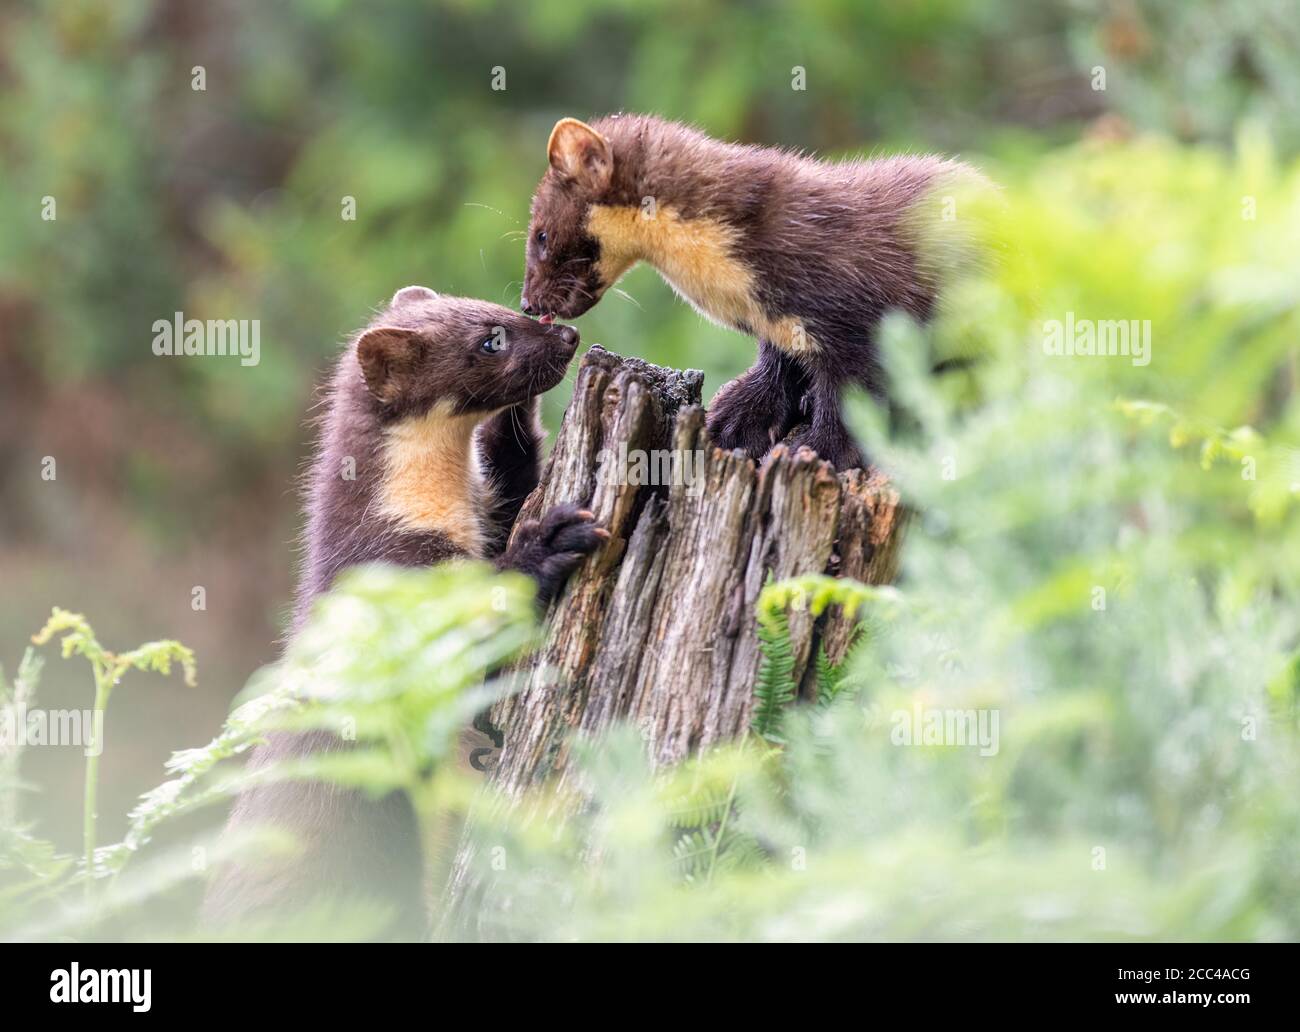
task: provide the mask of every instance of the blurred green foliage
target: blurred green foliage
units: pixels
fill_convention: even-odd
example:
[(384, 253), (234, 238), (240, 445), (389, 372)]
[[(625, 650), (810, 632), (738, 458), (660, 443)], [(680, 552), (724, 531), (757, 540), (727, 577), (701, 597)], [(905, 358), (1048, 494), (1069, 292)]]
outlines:
[[(118, 921), (137, 931), (151, 923), (170, 936), (191, 932), (191, 914), (166, 898), (166, 893), (234, 854), (263, 855), (270, 849), (292, 850), (297, 844), (271, 831), (196, 840), (190, 849), (139, 859), (161, 826), (205, 807), (228, 803), (237, 791), (270, 779), (324, 779), (381, 796), (394, 790), (408, 793), (432, 846), (447, 795), (467, 795), (451, 765), (460, 730), (504, 692), (503, 685), (485, 678), (518, 656), (536, 633), (532, 582), (519, 574), (496, 574), (485, 564), (464, 563), (413, 571), (374, 566), (348, 571), (314, 609), (312, 620), (293, 640), (281, 661), (256, 674), (222, 731), (204, 747), (177, 750), (167, 764), (169, 778), (141, 798), (129, 816), (129, 830), (121, 842), (97, 848), (94, 837), (96, 775), (100, 753), (87, 749), (86, 850), (79, 864), (33, 833), (24, 819), (16, 768), (22, 739), (0, 738), (0, 936), (102, 935)], [(173, 660), (183, 665), (188, 683), (194, 675), (192, 654), (176, 642), (154, 642), (117, 656), (104, 650), (84, 617), (57, 609), (33, 642), (42, 646), (60, 634), (63, 656), (83, 655), (96, 667), (96, 711), (106, 708), (108, 691), (129, 668), (169, 673)], [(232, 765), (271, 730), (304, 731), (325, 728), (354, 744), (346, 751), (307, 757), (250, 773)], [(0, 676), (0, 727), (11, 729), (36, 702), (40, 665), (29, 651), (12, 687)], [(383, 926), (382, 915), (352, 912), (337, 933), (346, 939)], [(259, 936), (276, 930), (258, 926)]]

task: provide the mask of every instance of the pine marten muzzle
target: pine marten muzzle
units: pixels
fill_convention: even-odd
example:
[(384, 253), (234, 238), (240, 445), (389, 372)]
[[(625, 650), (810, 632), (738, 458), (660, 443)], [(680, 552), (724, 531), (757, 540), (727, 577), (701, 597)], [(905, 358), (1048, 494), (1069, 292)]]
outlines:
[(759, 339), (758, 364), (720, 390), (710, 409), (709, 426), (715, 445), (744, 450), (758, 459), (800, 424), (791, 446), (807, 445), (841, 469), (861, 464), (861, 457), (840, 419), (840, 391), (853, 383), (881, 398), (884, 386), (874, 340), (883, 315), (894, 308), (926, 320), (948, 275), (966, 261), (966, 238), (941, 206), (984, 186), (983, 177), (965, 164), (934, 157), (910, 156), (871, 161), (825, 162), (773, 148), (723, 143), (685, 126), (646, 116), (620, 114), (585, 124), (569, 117), (556, 124), (547, 146), (549, 167), (533, 197), (522, 305), (524, 312), (569, 319), (582, 315), (637, 262), (651, 263), (675, 291), (709, 319)]
[[(538, 483), (543, 435), (538, 416), (539, 395), (559, 384), (578, 346), (578, 332), (569, 326), (546, 325), (487, 302), (443, 296), (423, 286), (400, 289), (383, 312), (349, 342), (331, 378), (307, 485), (305, 553), (294, 627), (304, 621), (313, 600), (348, 566), (377, 560), (417, 567), (460, 558), (485, 558), (535, 578), (539, 605), (549, 603), (570, 572), (609, 535), (576, 505), (560, 506), (516, 528), (509, 549), (505, 547), (523, 500)], [(270, 907), (293, 911), (326, 894), (386, 900), (404, 922), (395, 934), (419, 934), (423, 910), (422, 849), (407, 799), (396, 794), (378, 802), (324, 783), (270, 782), (242, 794), (232, 810), (230, 828), (269, 825), (289, 830), (304, 848), (291, 862), (244, 863), (221, 870), (209, 891), (204, 911), (212, 923), (253, 916)], [(344, 747), (334, 736), (323, 733), (271, 734), (249, 761), (255, 770), (289, 757)]]

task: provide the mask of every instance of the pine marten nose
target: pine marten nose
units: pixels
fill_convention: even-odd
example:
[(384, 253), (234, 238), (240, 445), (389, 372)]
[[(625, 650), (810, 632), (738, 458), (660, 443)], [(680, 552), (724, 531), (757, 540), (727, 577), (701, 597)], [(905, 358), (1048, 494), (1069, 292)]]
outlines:
[(564, 326), (560, 328), (560, 336), (566, 345), (576, 345), (579, 339), (579, 332), (576, 328), (569, 326)]
[(527, 315), (532, 315), (536, 314), (533, 307), (526, 297), (521, 297), (521, 311)]

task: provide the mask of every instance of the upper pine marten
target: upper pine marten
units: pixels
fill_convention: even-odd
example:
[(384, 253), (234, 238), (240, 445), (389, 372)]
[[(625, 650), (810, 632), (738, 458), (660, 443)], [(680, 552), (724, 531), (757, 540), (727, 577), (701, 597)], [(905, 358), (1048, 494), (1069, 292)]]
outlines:
[[(442, 296), (417, 285), (398, 291), (387, 308), (350, 342), (334, 370), (308, 483), (305, 562), (301, 577), (295, 626), (303, 621), (314, 599), (344, 567), (371, 560), (419, 566), (464, 557), (494, 558), (497, 567), (520, 570), (537, 580), (539, 603), (546, 604), (580, 560), (608, 536), (585, 510), (563, 505), (520, 527), (509, 550), (503, 548), (523, 500), (538, 482), (541, 433), (537, 397), (561, 381), (579, 342), (576, 329), (540, 323), (488, 302)], [(253, 789), (238, 797), (228, 827), (270, 824), (292, 831), (304, 851), (289, 863), (233, 866), (221, 871), (208, 893), (204, 911), (211, 922), (249, 916), (270, 905), (293, 910), (325, 890), (391, 900), (405, 923), (394, 931), (418, 935), (422, 918), (421, 845), (406, 797), (397, 794), (378, 802), (322, 783), (280, 782)], [(271, 735), (249, 760), (255, 769), (282, 758), (341, 747), (337, 738), (322, 733)]]
[(570, 117), (557, 122), (548, 142), (549, 166), (532, 201), (522, 309), (544, 317), (577, 318), (638, 261), (650, 262), (679, 294), (717, 323), (759, 337), (758, 361), (749, 371), (719, 390), (707, 420), (715, 445), (746, 450), (757, 460), (806, 418), (807, 424), (788, 443), (809, 446), (838, 469), (861, 465), (861, 456), (840, 419), (839, 393), (845, 383), (857, 383), (880, 398), (883, 388), (874, 339), (881, 318), (890, 308), (928, 318), (945, 274), (965, 257), (963, 239), (956, 234), (953, 191), (978, 191), (985, 182), (976, 170), (951, 160), (914, 156), (829, 163), (781, 150), (720, 142), (688, 127), (645, 115), (615, 115), (588, 125)]

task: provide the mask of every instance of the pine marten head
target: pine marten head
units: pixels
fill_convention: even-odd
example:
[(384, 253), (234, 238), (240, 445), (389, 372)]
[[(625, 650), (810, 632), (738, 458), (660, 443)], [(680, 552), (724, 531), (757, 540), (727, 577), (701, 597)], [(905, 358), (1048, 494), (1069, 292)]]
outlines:
[(494, 414), (525, 403), (559, 384), (578, 346), (578, 332), (569, 326), (544, 325), (493, 303), (438, 294), (422, 286), (400, 289), (389, 304), (353, 341), (337, 365), (323, 422), (320, 447), (313, 467), (307, 538), (308, 568), (303, 597), (308, 599), (327, 585), (341, 563), (379, 557), (400, 561), (399, 549), (420, 535), (438, 534), (466, 554), (483, 555), (487, 540), (484, 518), (495, 484), (487, 480), (479, 462), (478, 429)]
[[(687, 126), (644, 115), (612, 115), (588, 125), (574, 118), (562, 118), (552, 130), (547, 149), (549, 166), (533, 198), (522, 304), (524, 312), (548, 318), (574, 318), (588, 311), (638, 260), (650, 263), (687, 299), (723, 324), (759, 331), (752, 317), (758, 307), (751, 268), (739, 258), (740, 224), (753, 221), (755, 183), (770, 178), (776, 165), (794, 159), (775, 153), (744, 170), (736, 169), (736, 151), (754, 157), (758, 152), (721, 144)], [(718, 147), (728, 153), (729, 166), (716, 155)]]
[(549, 167), (534, 195), (526, 254), (523, 311), (547, 318), (575, 318), (591, 308), (632, 263), (607, 252), (602, 254), (602, 245), (589, 226), (591, 206), (607, 201), (614, 186), (614, 153), (609, 139), (595, 129), (573, 118), (564, 118), (554, 126), (547, 147)]
[(356, 341), (356, 359), (375, 410), (383, 422), (393, 422), (438, 413), (448, 416), (484, 416), (549, 391), (561, 381), (579, 343), (575, 328), (542, 324), (491, 302), (441, 295), (426, 287), (412, 286), (396, 292), (388, 309)]

